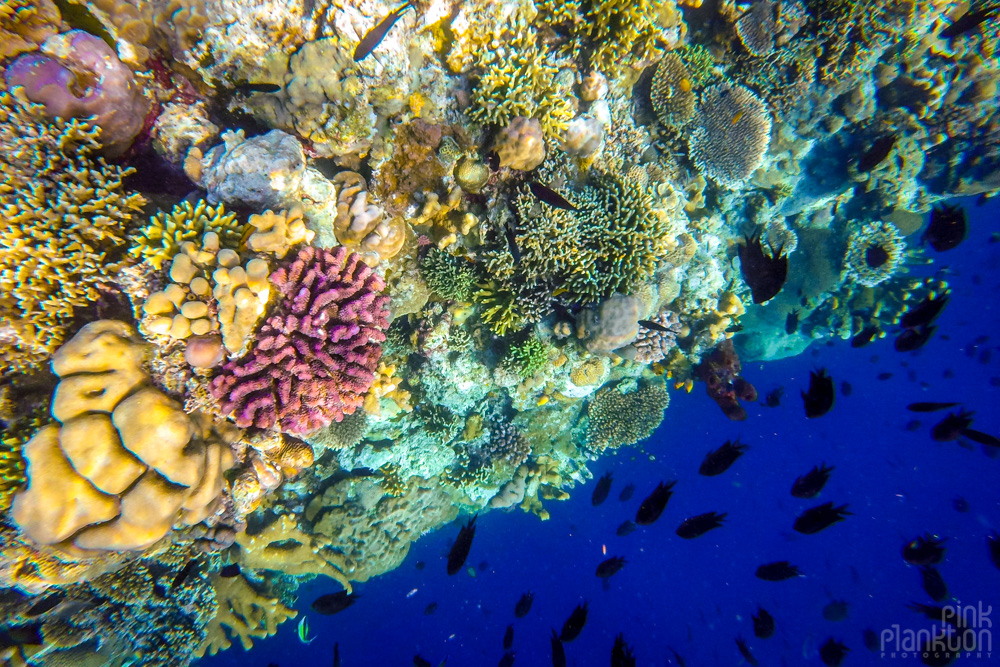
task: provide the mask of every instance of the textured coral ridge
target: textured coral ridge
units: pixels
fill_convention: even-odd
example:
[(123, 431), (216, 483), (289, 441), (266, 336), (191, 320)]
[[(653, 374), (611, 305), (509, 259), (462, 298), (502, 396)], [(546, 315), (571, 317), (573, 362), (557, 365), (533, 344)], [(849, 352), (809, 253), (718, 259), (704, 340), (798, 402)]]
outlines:
[(212, 390), (227, 412), (231, 412), (238, 425), (280, 429), (288, 433), (307, 434), (342, 419), (363, 405), (364, 396), (373, 383), (388, 322), (387, 296), (380, 294), (385, 284), (357, 255), (343, 247), (330, 251), (306, 247), (290, 262), (271, 274), (271, 283), (280, 300), (257, 333), (255, 345), (245, 357), (225, 363), (221, 374), (212, 381)]

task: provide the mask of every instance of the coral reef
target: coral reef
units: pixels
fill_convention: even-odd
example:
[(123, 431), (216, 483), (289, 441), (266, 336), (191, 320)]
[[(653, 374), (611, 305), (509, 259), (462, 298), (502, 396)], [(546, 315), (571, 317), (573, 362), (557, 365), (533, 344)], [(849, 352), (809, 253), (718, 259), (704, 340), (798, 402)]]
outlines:
[(586, 435), (586, 443), (588, 447), (598, 452), (608, 449), (635, 444), (649, 437), (662, 421), (664, 410), (669, 406), (669, 395), (663, 382), (657, 381), (628, 390), (622, 383), (600, 389), (590, 403), (587, 413), (589, 419)]
[(357, 172), (345, 171), (337, 174), (332, 182), (338, 187), (337, 198), (337, 214), (333, 224), (336, 237), (339, 242), (360, 253), (367, 263), (374, 266), (381, 261), (390, 259), (400, 252), (406, 237), (406, 222), (400, 218), (396, 217), (386, 219), (383, 209), (370, 201), (366, 180)]
[(515, 170), (530, 171), (539, 166), (545, 160), (545, 145), (541, 124), (537, 119), (518, 116), (510, 120), (498, 134), (495, 140), (494, 149), (499, 157), (501, 166), (505, 166)]
[(235, 132), (226, 131), (221, 135), (224, 143), (208, 150), (197, 167), (193, 170), (186, 164), (188, 175), (208, 190), (208, 199), (211, 203), (249, 206), (260, 209), (280, 209), (300, 191), (305, 167), (305, 155), (299, 142), (292, 136), (279, 130), (273, 130), (265, 134), (247, 139), (242, 130)]
[(296, 206), (289, 210), (276, 213), (270, 211), (257, 215), (251, 215), (248, 220), (248, 224), (255, 229), (247, 238), (245, 244), (248, 249), (254, 252), (271, 254), (278, 259), (283, 259), (288, 252), (290, 248), (301, 243), (310, 244), (316, 233), (306, 228), (303, 218), (303, 212), (301, 206)]
[(657, 65), (651, 84), (651, 102), (660, 122), (667, 127), (680, 128), (687, 124), (694, 116), (697, 99), (693, 86), (691, 75), (680, 56), (675, 53), (669, 53), (664, 56)]
[(244, 358), (227, 362), (212, 383), (212, 391), (227, 413), (232, 413), (237, 424), (304, 434), (340, 420), (360, 407), (373, 379), (388, 325), (387, 297), (380, 294), (384, 282), (362, 262), (360, 256), (342, 247), (330, 252), (307, 246), (269, 278), (278, 300), (274, 311), (266, 318), (249, 353)]
[(470, 301), (475, 290), (478, 277), (476, 271), (468, 262), (435, 247), (431, 247), (420, 261), (421, 274), (429, 287), (433, 292), (444, 298), (462, 301)]
[(171, 260), (180, 252), (182, 244), (187, 241), (201, 241), (206, 233), (214, 233), (218, 238), (219, 246), (232, 248), (236, 246), (242, 232), (242, 228), (237, 221), (234, 213), (226, 213), (224, 205), (211, 206), (204, 200), (199, 200), (195, 205), (186, 200), (175, 206), (170, 213), (160, 212), (132, 238), (133, 246), (128, 250), (131, 256), (144, 260), (157, 269), (161, 269), (164, 263)]
[(639, 331), (631, 345), (635, 349), (634, 360), (640, 363), (654, 363), (664, 360), (670, 352), (676, 345), (676, 341), (682, 329), (679, 317), (676, 313), (669, 311), (664, 311), (650, 318), (650, 321), (665, 329), (653, 328), (641, 325)]
[(297, 616), (298, 612), (283, 605), (280, 600), (260, 594), (241, 576), (225, 578), (215, 574), (209, 577), (214, 590), (217, 612), (205, 629), (206, 637), (193, 653), (198, 657), (215, 654), (232, 646), (232, 640), (238, 639), (244, 650), (251, 650), (254, 638), (265, 638), (275, 634), (280, 624)]
[(0, 375), (27, 370), (41, 364), (63, 341), (67, 325), (77, 310), (100, 300), (103, 292), (121, 265), (119, 249), (124, 242), (125, 228), (144, 202), (140, 195), (124, 193), (122, 181), (133, 170), (110, 166), (92, 154), (98, 149), (98, 129), (80, 120), (44, 119), (40, 106), (29, 103), (17, 89), (12, 93), (0, 92), (0, 159), (5, 179), (0, 185), (0, 210), (6, 223), (0, 227), (0, 359), (3, 363)]
[(889, 279), (899, 267), (906, 249), (906, 244), (898, 230), (893, 224), (883, 221), (874, 221), (854, 228), (849, 236), (844, 269), (845, 275), (864, 287), (873, 287)]
[(51, 0), (5, 0), (0, 6), (0, 60), (5, 60), (20, 53), (34, 50), (48, 38), (56, 34), (61, 18), (59, 10)]
[(696, 367), (696, 378), (706, 383), (706, 392), (720, 407), (726, 416), (735, 421), (745, 420), (747, 415), (745, 410), (740, 404), (741, 400), (751, 402), (757, 400), (757, 391), (741, 374), (742, 367), (731, 340), (726, 339)]
[(689, 142), (690, 155), (698, 170), (723, 187), (732, 188), (741, 185), (762, 164), (770, 142), (772, 120), (767, 106), (752, 92), (743, 86), (721, 83), (708, 88), (702, 93)]

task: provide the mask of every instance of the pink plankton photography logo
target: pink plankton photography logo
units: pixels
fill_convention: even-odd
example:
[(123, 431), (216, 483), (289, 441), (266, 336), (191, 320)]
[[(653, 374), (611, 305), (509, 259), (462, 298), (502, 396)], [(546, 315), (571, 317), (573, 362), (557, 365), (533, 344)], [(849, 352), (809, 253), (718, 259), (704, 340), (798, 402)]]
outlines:
[(882, 658), (919, 658), (926, 664), (948, 664), (957, 659), (978, 659), (989, 660), (993, 659), (992, 634), (992, 605), (985, 607), (981, 601), (976, 605), (962, 605), (957, 601), (955, 605), (942, 606), (940, 624), (936, 622), (930, 627), (918, 630), (903, 628), (897, 623), (880, 632), (880, 649)]

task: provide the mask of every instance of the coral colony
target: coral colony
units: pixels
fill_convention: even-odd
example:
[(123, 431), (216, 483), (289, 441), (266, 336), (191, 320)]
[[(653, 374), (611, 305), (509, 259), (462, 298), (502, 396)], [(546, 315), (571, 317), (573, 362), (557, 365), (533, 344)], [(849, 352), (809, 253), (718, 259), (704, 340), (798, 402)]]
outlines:
[(725, 417), (740, 421), (757, 394), (740, 363), (799, 354), (813, 341), (868, 336), (896, 324), (908, 304), (948, 293), (944, 280), (908, 278), (906, 266), (926, 261), (918, 240), (925, 214), (945, 198), (993, 193), (1000, 173), (996, 24), (942, 37), (961, 4), (895, 0), (875, 3), (760, 0), (746, 6), (685, 0), (551, 2), (542, 0), (432, 0), (400, 14), (356, 59), (359, 37), (396, 8), (384, 1), (233, 3), (210, 0), (0, 0), (0, 218), (0, 585), (18, 591), (1, 602), (3, 632), (23, 622), (42, 595), (81, 601), (75, 613), (32, 612), (35, 641), (3, 643), (0, 656), (14, 664), (69, 664), (141, 653), (146, 665), (177, 665), (270, 635), (298, 613), (291, 606), (297, 584), (318, 574), (345, 587), (398, 567), (413, 540), (462, 514), (516, 507), (546, 520), (548, 503), (566, 499), (601, 454), (641, 442), (659, 426), (671, 395), (702, 383)]

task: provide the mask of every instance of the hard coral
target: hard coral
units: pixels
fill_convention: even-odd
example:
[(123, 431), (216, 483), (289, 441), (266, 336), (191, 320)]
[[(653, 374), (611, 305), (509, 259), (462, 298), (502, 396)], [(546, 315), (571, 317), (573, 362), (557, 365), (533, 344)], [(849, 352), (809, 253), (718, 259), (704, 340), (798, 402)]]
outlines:
[(511, 424), (505, 421), (495, 421), (490, 423), (490, 438), (479, 450), (480, 456), (493, 463), (501, 461), (515, 468), (527, 460), (531, 452), (531, 442)]
[(664, 410), (669, 406), (669, 395), (663, 382), (658, 381), (627, 392), (621, 383), (613, 387), (606, 387), (599, 390), (591, 402), (588, 411), (589, 424), (587, 429), (586, 442), (588, 447), (599, 452), (612, 448), (634, 444), (650, 436), (662, 421)]
[(105, 153), (114, 156), (124, 153), (142, 128), (150, 106), (139, 89), (131, 70), (120, 62), (115, 52), (101, 39), (80, 30), (74, 30), (47, 40), (42, 50), (52, 55), (24, 54), (8, 65), (4, 74), (8, 87), (23, 86), (28, 99), (43, 106), (48, 116), (63, 118), (87, 118), (89, 123), (102, 129), (98, 139)]
[(223, 204), (213, 207), (202, 199), (195, 204), (185, 201), (175, 206), (169, 213), (159, 212), (133, 239), (133, 244), (128, 253), (135, 257), (146, 261), (157, 269), (161, 269), (164, 263), (171, 260), (179, 253), (184, 242), (202, 240), (205, 234), (211, 232), (217, 234), (220, 247), (234, 248), (238, 242), (243, 228), (237, 222), (235, 213), (227, 213)]
[(217, 612), (206, 628), (206, 638), (194, 653), (198, 657), (215, 654), (232, 646), (231, 638), (239, 640), (244, 650), (249, 651), (253, 646), (253, 638), (264, 638), (276, 634), (278, 625), (297, 616), (298, 612), (283, 605), (279, 599), (266, 596), (257, 591), (241, 576), (226, 578), (214, 573), (210, 579), (215, 592)]
[(744, 421), (748, 415), (740, 404), (740, 400), (753, 401), (757, 400), (757, 390), (741, 376), (741, 363), (733, 347), (732, 339), (726, 339), (695, 368), (696, 377), (705, 382), (708, 395), (715, 400), (728, 418), (734, 421)]
[(691, 76), (679, 55), (670, 52), (664, 56), (657, 65), (651, 85), (650, 95), (652, 104), (661, 123), (668, 127), (680, 128), (689, 122), (694, 115), (697, 98), (693, 88)]
[(461, 301), (470, 301), (475, 290), (478, 277), (475, 268), (468, 262), (432, 246), (419, 262), (421, 274), (432, 291), (445, 298)]
[(386, 219), (382, 207), (370, 201), (367, 183), (363, 176), (353, 171), (345, 171), (337, 174), (333, 180), (337, 188), (337, 215), (333, 223), (336, 237), (340, 243), (358, 251), (369, 265), (374, 266), (382, 260), (390, 259), (400, 252), (406, 238), (407, 224), (403, 219), (396, 217)]
[(676, 346), (676, 340), (682, 329), (678, 315), (671, 311), (664, 311), (649, 319), (668, 331), (642, 326), (632, 345), (635, 350), (635, 361), (642, 363), (648, 363), (659, 362), (665, 359), (670, 351)]
[(906, 248), (906, 243), (898, 229), (891, 223), (882, 221), (873, 221), (853, 230), (849, 237), (844, 272), (857, 283), (866, 287), (873, 287), (889, 279), (903, 261)]
[(294, 206), (292, 209), (275, 213), (267, 210), (264, 214), (251, 215), (248, 220), (248, 224), (256, 230), (246, 239), (246, 247), (253, 252), (266, 252), (272, 254), (278, 259), (283, 259), (291, 247), (303, 243), (310, 244), (316, 233), (307, 229), (303, 220), (303, 211), (301, 206)]
[(201, 161), (200, 174), (193, 173), (208, 192), (208, 198), (211, 203), (225, 203), (262, 209), (268, 208), (279, 209), (298, 196), (306, 166), (302, 146), (296, 138), (277, 129), (262, 135), (245, 138), (243, 130), (235, 132), (227, 131), (222, 134), (223, 143), (208, 150)]
[(689, 140), (689, 150), (692, 161), (701, 172), (723, 187), (733, 188), (740, 185), (761, 165), (769, 147), (772, 121), (768, 107), (752, 92), (743, 86), (721, 83), (706, 89), (703, 93), (695, 122), (695, 128)]
[(99, 300), (101, 291), (121, 265), (117, 252), (123, 243), (124, 228), (144, 203), (142, 196), (124, 194), (121, 181), (132, 170), (108, 166), (103, 160), (90, 158), (97, 149), (99, 130), (80, 120), (44, 119), (41, 107), (29, 103), (17, 89), (12, 93), (0, 92), (0, 164), (5, 179), (0, 184), (0, 214), (6, 223), (0, 226), (0, 353), (4, 369), (0, 374), (23, 371), (39, 364), (61, 344), (66, 326), (76, 310)]
[(524, 342), (512, 344), (504, 360), (502, 365), (523, 378), (530, 378), (546, 367), (548, 363), (548, 347), (535, 336), (529, 336)]
[(61, 19), (60, 12), (51, 0), (0, 0), (0, 61), (24, 52), (34, 50), (48, 38), (56, 33)]
[(541, 123), (535, 119), (519, 116), (512, 119), (499, 133), (494, 143), (494, 149), (499, 157), (501, 166), (523, 171), (531, 171), (540, 165), (545, 159), (545, 143)]
[(361, 261), (360, 256), (341, 246), (332, 252), (306, 246), (292, 260), (271, 274), (271, 282), (279, 300), (257, 334), (256, 343), (245, 357), (227, 362), (212, 383), (212, 390), (226, 412), (233, 412), (237, 425), (279, 429), (287, 432), (305, 434), (344, 418), (360, 407), (373, 381), (388, 323), (387, 297), (380, 294), (384, 281)]

